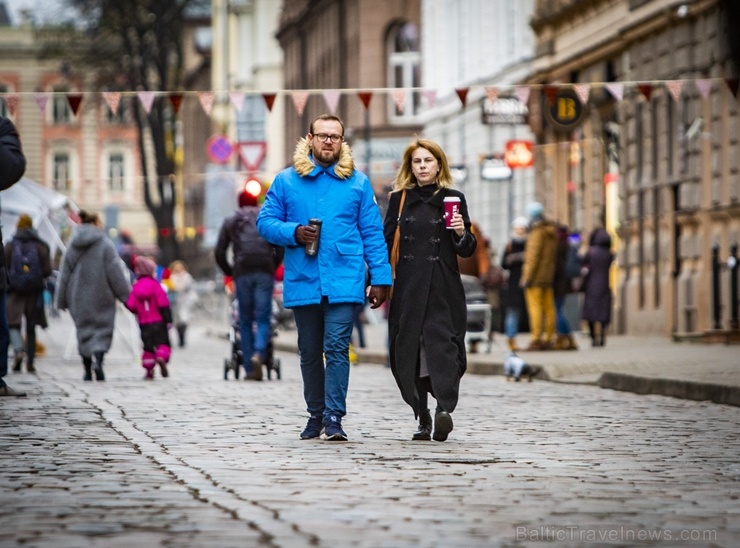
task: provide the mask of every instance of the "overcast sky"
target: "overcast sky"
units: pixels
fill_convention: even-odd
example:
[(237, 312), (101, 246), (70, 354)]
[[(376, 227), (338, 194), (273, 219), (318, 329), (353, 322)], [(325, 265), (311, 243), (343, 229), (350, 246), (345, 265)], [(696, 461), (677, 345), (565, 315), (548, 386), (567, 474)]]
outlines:
[(16, 25), (20, 22), (20, 11), (24, 9), (28, 9), (32, 12), (35, 19), (38, 22), (58, 21), (65, 16), (69, 17), (68, 11), (64, 9), (64, 0), (0, 0), (0, 2), (4, 2), (7, 8), (13, 24)]

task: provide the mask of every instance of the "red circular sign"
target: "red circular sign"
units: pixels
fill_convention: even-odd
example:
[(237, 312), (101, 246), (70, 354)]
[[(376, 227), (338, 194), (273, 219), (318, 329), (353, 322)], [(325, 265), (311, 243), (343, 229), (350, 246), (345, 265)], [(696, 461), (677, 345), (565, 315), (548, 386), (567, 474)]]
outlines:
[(207, 146), (207, 152), (209, 157), (214, 163), (225, 164), (231, 157), (234, 151), (234, 148), (229, 139), (223, 135), (214, 135), (208, 139)]

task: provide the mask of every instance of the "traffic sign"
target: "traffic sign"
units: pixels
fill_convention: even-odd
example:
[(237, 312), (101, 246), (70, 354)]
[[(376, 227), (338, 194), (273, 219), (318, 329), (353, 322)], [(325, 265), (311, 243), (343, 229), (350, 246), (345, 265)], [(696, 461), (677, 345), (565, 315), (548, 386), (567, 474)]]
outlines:
[(211, 161), (217, 164), (224, 164), (228, 162), (234, 151), (233, 146), (228, 138), (223, 135), (213, 135), (208, 139), (206, 147), (207, 149), (207, 153)]
[(246, 142), (239, 142), (237, 145), (239, 155), (243, 165), (248, 172), (254, 172), (258, 171), (265, 157), (266, 153), (267, 143), (264, 141), (250, 141)]

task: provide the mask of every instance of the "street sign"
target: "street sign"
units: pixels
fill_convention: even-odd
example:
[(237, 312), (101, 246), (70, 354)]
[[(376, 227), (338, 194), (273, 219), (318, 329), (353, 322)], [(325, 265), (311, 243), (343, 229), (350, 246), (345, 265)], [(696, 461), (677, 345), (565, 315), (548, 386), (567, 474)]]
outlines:
[(482, 123), (486, 125), (501, 124), (527, 124), (528, 111), (527, 106), (523, 104), (517, 99), (513, 97), (504, 97), (495, 99), (495, 101), (485, 98), (482, 103)]
[(267, 144), (265, 141), (249, 141), (247, 142), (241, 142), (237, 143), (237, 148), (242, 164), (248, 172), (257, 172), (264, 160), (266, 154)]
[(492, 155), (481, 158), (480, 167), (480, 175), (482, 180), (489, 181), (494, 181), (509, 180), (512, 176), (512, 169), (508, 166), (500, 155)]
[(505, 153), (504, 157), (507, 166), (513, 169), (530, 167), (534, 165), (533, 144), (531, 141), (521, 140), (511, 140), (506, 143)]
[(206, 147), (208, 156), (213, 163), (220, 164), (222, 165), (228, 162), (232, 155), (234, 150), (230, 140), (225, 135), (213, 135), (208, 139)]

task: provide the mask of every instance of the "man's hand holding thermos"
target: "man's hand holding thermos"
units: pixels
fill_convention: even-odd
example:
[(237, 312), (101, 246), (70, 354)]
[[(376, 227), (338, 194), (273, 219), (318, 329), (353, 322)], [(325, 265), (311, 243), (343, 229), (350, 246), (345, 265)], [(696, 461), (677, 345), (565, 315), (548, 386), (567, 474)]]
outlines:
[(300, 225), (296, 228), (295, 235), (296, 242), (305, 246), (305, 251), (307, 255), (314, 255), (317, 253), (322, 221), (319, 219), (310, 219), (308, 225)]

